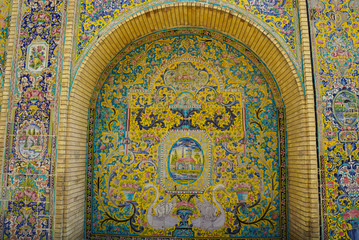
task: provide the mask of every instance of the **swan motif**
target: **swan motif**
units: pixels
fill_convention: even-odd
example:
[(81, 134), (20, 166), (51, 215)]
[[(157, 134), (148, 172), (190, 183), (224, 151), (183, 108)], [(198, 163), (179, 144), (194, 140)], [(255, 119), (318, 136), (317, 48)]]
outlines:
[[(195, 219), (191, 219), (192, 224), (197, 228), (199, 228), (210, 231), (219, 229), (224, 226), (225, 220), (225, 213), (224, 209), (218, 202), (215, 197), (215, 191), (218, 189), (225, 191), (225, 186), (221, 184), (217, 184), (213, 189), (213, 199), (216, 206), (211, 203), (204, 197), (202, 198), (203, 202), (199, 201), (196, 197), (195, 199), (196, 205), (198, 208), (200, 212), (200, 217)], [(220, 214), (218, 217), (217, 214), (217, 206), (220, 210)]]
[[(170, 201), (167, 200), (169, 200), (169, 196), (168, 196), (160, 203), (156, 206), (155, 206), (159, 198), (159, 192), (156, 186), (152, 184), (148, 184), (144, 186), (144, 191), (145, 191), (151, 188), (154, 188), (156, 192), (156, 196), (154, 201), (151, 204), (148, 210), (147, 211), (147, 216), (146, 214), (147, 221), (150, 226), (155, 229), (166, 229), (170, 228), (174, 226), (178, 223), (180, 219), (172, 217), (171, 213), (173, 209), (176, 204), (176, 200), (175, 198)], [(152, 209), (156, 211), (156, 215), (152, 214)]]

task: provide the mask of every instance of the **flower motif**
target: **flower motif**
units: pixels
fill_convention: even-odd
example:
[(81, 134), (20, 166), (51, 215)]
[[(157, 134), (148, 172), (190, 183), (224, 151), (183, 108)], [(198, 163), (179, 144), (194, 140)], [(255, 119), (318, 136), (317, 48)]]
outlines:
[(241, 183), (236, 183), (232, 186), (231, 190), (234, 192), (243, 191), (250, 191), (252, 189), (252, 185), (250, 183), (246, 182), (239, 182)]
[(359, 210), (355, 208), (353, 209), (352, 209), (349, 211), (344, 213), (343, 216), (343, 217), (345, 220), (350, 219), (359, 219)]

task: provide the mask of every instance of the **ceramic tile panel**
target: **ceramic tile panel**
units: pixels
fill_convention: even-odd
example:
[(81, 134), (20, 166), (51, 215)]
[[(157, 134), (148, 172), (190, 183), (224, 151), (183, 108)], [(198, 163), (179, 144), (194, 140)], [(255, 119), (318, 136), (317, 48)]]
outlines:
[(358, 36), (359, 22), (358, 5), (357, 1), (331, 1), (309, 0), (311, 17), (310, 22), (315, 78), (317, 106), (321, 185), (322, 235), (323, 239), (359, 239), (359, 175), (358, 152), (358, 101), (359, 93), (358, 70), (359, 43)]
[(287, 235), (287, 199), (285, 129), (284, 107), (275, 81), (258, 58), (243, 45), (221, 34), (199, 29), (177, 29), (153, 34), (134, 42), (118, 54), (111, 64), (113, 68), (100, 78), (92, 99), (90, 107), (88, 146), (86, 206), (86, 237), (100, 239), (122, 237), (192, 237), (221, 239), (225, 238), (236, 239), (269, 237), (273, 239), (285, 239)]
[[(131, 0), (127, 1), (121, 0), (111, 0), (107, 1), (95, 0), (87, 1), (81, 0), (79, 4), (76, 45), (75, 58), (76, 62), (82, 53), (87, 51), (86, 48), (100, 34), (102, 30), (109, 26), (128, 13), (134, 13), (141, 9), (145, 9), (151, 6), (155, 6), (167, 3), (178, 3), (182, 5), (183, 1), (166, 1), (144, 0)], [(241, 14), (254, 17), (254, 21), (259, 20), (264, 24), (268, 25), (282, 40), (288, 47), (293, 54), (300, 56), (298, 52), (301, 46), (296, 43), (299, 39), (299, 34), (296, 30), (297, 26), (297, 5), (296, 1), (282, 0), (265, 1), (257, 0), (221, 0), (219, 1), (206, 1), (206, 4), (217, 6), (224, 6), (229, 9), (239, 10)], [(216, 22), (223, 22), (226, 24), (226, 19), (217, 19)], [(176, 17), (180, 17), (181, 13), (177, 11)], [(193, 1), (185, 1), (195, 3), (200, 1)]]
[(3, 188), (7, 189), (3, 192), (1, 210), (1, 239), (52, 239), (52, 233), (54, 210), (54, 197), (56, 150), (58, 98), (57, 94), (59, 90), (62, 64), (61, 60), (63, 33), (67, 1), (57, 0), (44, 1), (40, 0), (25, 0), (19, 2), (18, 16), (12, 16), (18, 22), (16, 40), (16, 48), (11, 69), (12, 73), (8, 114), (9, 125), (7, 129), (6, 148), (3, 172)]

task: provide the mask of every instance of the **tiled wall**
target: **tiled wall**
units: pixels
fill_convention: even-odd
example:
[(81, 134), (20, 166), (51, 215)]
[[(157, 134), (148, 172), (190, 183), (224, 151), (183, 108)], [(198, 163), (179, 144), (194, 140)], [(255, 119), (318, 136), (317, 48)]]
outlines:
[(9, 0), (5, 0), (0, 3), (0, 78), (3, 85), (3, 80), (5, 71), (5, 67), (6, 49), (8, 34), (9, 21), (10, 17), (11, 1)]
[[(302, 82), (291, 58), (272, 35), (259, 25), (240, 14), (233, 12), (226, 16), (225, 9), (201, 3), (192, 4), (174, 3), (141, 11), (119, 24), (99, 39), (83, 60), (76, 74), (69, 98), (67, 109), (59, 114), (66, 114), (68, 121), (62, 124), (67, 127), (60, 133), (64, 138), (59, 148), (66, 150), (66, 156), (59, 156), (58, 163), (63, 162), (59, 168), (64, 169), (63, 178), (63, 188), (59, 188), (63, 193), (64, 201), (58, 201), (56, 206), (64, 210), (65, 219), (61, 215), (57, 215), (59, 220), (63, 221), (67, 236), (82, 236), (81, 230), (75, 227), (75, 223), (83, 216), (83, 212), (84, 184), (82, 177), (85, 173), (85, 161), (84, 157), (87, 144), (86, 133), (88, 109), (93, 90), (99, 91), (96, 86), (102, 72), (106, 75), (114, 66), (108, 64), (113, 57), (128, 44), (152, 32), (189, 24), (204, 28), (214, 29), (218, 31), (227, 33), (235, 39), (239, 39), (259, 56), (267, 65), (277, 82), (286, 106), (287, 116), (287, 138), (290, 143), (288, 147), (289, 195), (289, 229), (290, 239), (317, 238), (319, 233), (318, 215), (317, 168), (313, 95), (310, 64), (308, 27), (304, 25), (300, 33), (307, 38), (303, 40), (304, 65), (309, 67), (304, 73), (306, 80)], [(299, 4), (301, 18), (306, 20), (306, 4)], [(56, 232), (63, 231), (56, 225)], [(305, 96), (303, 92), (303, 86), (307, 91)]]
[[(1, 131), (6, 134), (6, 140), (3, 176), (2, 201), (3, 238), (26, 236), (33, 238), (57, 238), (82, 239), (84, 230), (81, 226), (84, 222), (86, 142), (88, 113), (92, 93), (101, 74), (114, 56), (129, 43), (153, 32), (178, 26), (191, 25), (223, 32), (247, 45), (269, 68), (277, 82), (286, 106), (287, 116), (289, 211), (290, 239), (315, 238), (318, 230), (317, 219), (318, 215), (317, 202), (315, 134), (313, 91), (311, 83), (310, 59), (306, 25), (306, 5), (301, 1), (276, 1), (270, 2), (250, 1), (221, 2), (218, 6), (211, 1), (207, 4), (197, 1), (189, 4), (181, 2), (159, 5), (154, 1), (150, 3), (127, 1), (139, 8), (126, 7), (122, 14), (120, 8), (107, 7), (114, 1), (53, 1), (13, 1), (8, 44), (9, 55), (4, 80), (3, 103), (0, 126)], [(301, 31), (303, 52), (296, 46)], [(83, 27), (92, 30), (88, 37), (81, 33)], [(295, 23), (297, 16), (301, 21), (301, 28)], [(94, 5), (100, 7), (95, 12)], [(103, 15), (107, 11), (111, 17)], [(57, 183), (55, 188), (55, 175)]]
[(101, 77), (91, 102), (89, 125), (89, 141), (87, 170), (86, 236), (101, 238), (102, 234), (110, 235), (160, 237), (194, 237), (217, 238), (270, 237), (274, 239), (285, 239), (287, 234), (286, 199), (287, 192), (284, 111), (282, 100), (275, 81), (257, 57), (244, 46), (220, 34), (200, 29), (179, 29), (150, 35), (133, 43), (122, 51), (109, 65), (115, 65), (108, 76)]
[(12, 51), (11, 62), (7, 63), (5, 87), (10, 87), (4, 90), (4, 97), (7, 109), (5, 154), (3, 165), (1, 219), (1, 239), (51, 239), (54, 214), (54, 192), (55, 188), (57, 128), (59, 101), (59, 91), (61, 83), (62, 53), (64, 26), (66, 19), (66, 2), (59, 0), (53, 1), (22, 1), (13, 3), (12, 23), (17, 26), (10, 28), (15, 31), (12, 33), (11, 46), (9, 40), (9, 51)]
[[(141, 9), (145, 9), (154, 6), (164, 4), (168, 2), (182, 2), (180, 1), (170, 1), (140, 0), (118, 1), (115, 0), (103, 1), (93, 0), (89, 1), (80, 0), (79, 3), (76, 43), (75, 58), (76, 62), (82, 53), (87, 51), (86, 47), (90, 45), (91, 41), (95, 39), (98, 34), (103, 34), (104, 30), (114, 24), (118, 23), (123, 18), (127, 18), (126, 14), (132, 14), (137, 12)], [(221, 0), (219, 1), (207, 1), (207, 5), (220, 6), (239, 11), (245, 15), (255, 16), (259, 22), (260, 21), (267, 25), (277, 33), (293, 54), (297, 55), (299, 45), (296, 44), (299, 36), (296, 30), (297, 26), (297, 19), (298, 15), (296, 1), (267, 1), (245, 0)], [(194, 2), (201, 2), (199, 1), (191, 1)]]
[(359, 105), (358, 58), (359, 54), (358, 50), (359, 44), (358, 38), (359, 34), (358, 10), (359, 4), (355, 1), (316, 1), (310, 1), (310, 9), (311, 35), (316, 88), (318, 128), (318, 139), (320, 160), (322, 229), (323, 239), (359, 239), (359, 179), (358, 146), (358, 119)]

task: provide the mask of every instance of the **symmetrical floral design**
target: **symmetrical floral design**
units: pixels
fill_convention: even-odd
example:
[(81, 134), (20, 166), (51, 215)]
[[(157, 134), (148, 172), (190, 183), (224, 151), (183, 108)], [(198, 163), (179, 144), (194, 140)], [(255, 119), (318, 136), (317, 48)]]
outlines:
[[(124, 13), (144, 4), (154, 2), (153, 0), (91, 0), (89, 1), (81, 0), (79, 7), (78, 34), (76, 49), (76, 60), (93, 39), (99, 34), (99, 32)], [(295, 14), (297, 14), (296, 1), (282, 0), (261, 1), (255, 0), (222, 0), (220, 1), (214, 1), (215, 4), (231, 4), (230, 6), (235, 9), (240, 8), (252, 14), (262, 20), (277, 32), (292, 51), (296, 55), (296, 39), (297, 37), (295, 31)]]
[(46, 43), (35, 43), (31, 45), (30, 44), (29, 48), (27, 56), (28, 56), (27, 63), (27, 67), (30, 71), (35, 72), (40, 72), (47, 67), (48, 48)]
[(357, 207), (359, 203), (359, 175), (358, 154), (358, 133), (359, 127), (358, 122), (359, 84), (357, 79), (359, 67), (358, 60), (359, 53), (358, 28), (358, 10), (357, 1), (314, 0), (310, 2), (311, 22), (311, 30), (314, 53), (315, 78), (318, 107), (317, 111), (319, 118), (318, 133), (320, 157), (322, 189), (321, 197), (322, 199), (323, 239), (359, 239), (359, 226), (357, 220)]
[(116, 57), (100, 79), (93, 96), (90, 108), (87, 177), (86, 238), (99, 238), (111, 236), (169, 237), (236, 238), (269, 236), (273, 239), (285, 239), (287, 234), (286, 215), (286, 175), (284, 117), (281, 99), (275, 83), (258, 58), (242, 45), (220, 34), (198, 29), (179, 29), (154, 34), (135, 42)]
[[(11, 71), (11, 83), (8, 113), (8, 120), (7, 131), (5, 157), (3, 171), (3, 177), (1, 215), (1, 239), (52, 239), (54, 208), (54, 191), (57, 132), (58, 106), (59, 108), (58, 95), (61, 75), (60, 71), (62, 62), (60, 54), (62, 54), (63, 29), (66, 12), (66, 1), (60, 0), (22, 0), (19, 4), (19, 16), (12, 16), (19, 24), (13, 65)], [(4, 55), (0, 54), (0, 59)]]

